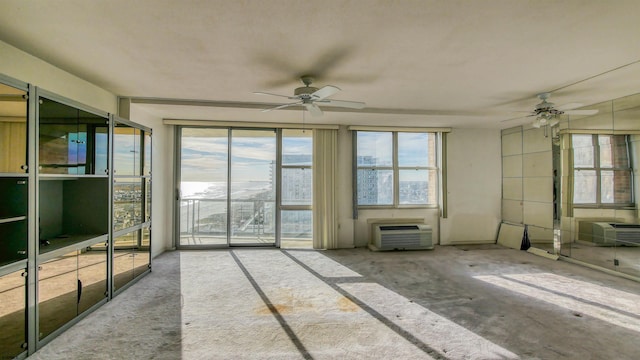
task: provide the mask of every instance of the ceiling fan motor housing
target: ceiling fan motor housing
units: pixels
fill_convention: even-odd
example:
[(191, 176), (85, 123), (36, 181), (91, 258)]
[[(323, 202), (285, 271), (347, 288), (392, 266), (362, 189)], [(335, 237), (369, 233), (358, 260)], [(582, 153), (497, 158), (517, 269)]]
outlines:
[(309, 86), (305, 86), (303, 87), (299, 87), (294, 90), (294, 96), (298, 97), (302, 99), (306, 98), (310, 98), (312, 94), (318, 90), (318, 88)]

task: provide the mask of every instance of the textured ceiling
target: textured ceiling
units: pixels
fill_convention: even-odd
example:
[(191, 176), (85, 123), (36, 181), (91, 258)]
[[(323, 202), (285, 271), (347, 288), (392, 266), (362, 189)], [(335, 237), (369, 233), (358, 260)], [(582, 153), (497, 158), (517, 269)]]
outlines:
[(509, 127), (524, 120), (502, 121), (518, 117), (535, 106), (537, 93), (553, 90), (552, 101), (558, 104), (578, 102), (588, 105), (640, 91), (640, 6), (637, 1), (534, 1), (496, 0), (442, 1), (338, 0), (316, 1), (282, 0), (241, 1), (109, 0), (46, 1), (0, 0), (0, 39), (118, 95), (134, 97), (139, 106), (164, 118), (296, 122), (302, 118), (299, 110), (260, 111), (261, 103), (279, 104), (281, 98), (255, 95), (254, 90), (290, 95), (300, 83), (300, 75), (314, 75), (317, 87), (331, 83), (343, 90), (331, 98), (367, 102), (363, 112), (326, 112), (322, 118), (306, 118), (311, 122), (384, 125), (476, 127)]

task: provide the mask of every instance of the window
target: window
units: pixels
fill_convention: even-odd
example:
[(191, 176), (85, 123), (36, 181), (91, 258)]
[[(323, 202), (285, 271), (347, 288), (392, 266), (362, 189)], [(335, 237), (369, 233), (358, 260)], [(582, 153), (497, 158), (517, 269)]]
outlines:
[(629, 139), (627, 135), (572, 134), (574, 187), (573, 202), (577, 205), (586, 205), (602, 207), (608, 207), (629, 206), (633, 204), (632, 179), (633, 174), (629, 153)]
[(282, 129), (281, 198), (281, 240), (289, 242), (285, 246), (290, 247), (293, 241), (312, 241), (312, 199), (313, 195), (312, 174), (312, 151), (313, 139), (311, 131), (288, 129)]
[(356, 131), (357, 200), (358, 206), (415, 206), (436, 205), (437, 199), (436, 134), (423, 132), (392, 132)]

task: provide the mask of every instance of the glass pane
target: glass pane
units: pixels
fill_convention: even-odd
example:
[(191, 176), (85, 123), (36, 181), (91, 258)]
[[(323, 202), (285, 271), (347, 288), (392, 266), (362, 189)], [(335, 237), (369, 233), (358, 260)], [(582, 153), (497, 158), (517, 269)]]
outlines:
[(73, 142), (76, 135), (77, 125), (74, 118), (69, 124), (50, 124), (41, 122), (39, 128), (39, 169), (42, 174), (77, 174), (77, 157), (75, 145)]
[(398, 135), (398, 165), (402, 167), (408, 167), (413, 166), (420, 167), (435, 166), (436, 162), (435, 151), (435, 140), (436, 138), (434, 133), (404, 133), (400, 132)]
[(108, 138), (107, 133), (107, 119), (103, 117), (45, 98), (40, 98), (39, 113), (39, 168), (41, 173), (50, 174), (95, 174), (104, 175), (106, 167), (107, 145)]
[(601, 170), (601, 202), (608, 204), (632, 204), (632, 197), (631, 172), (621, 170), (617, 171), (611, 170)]
[(20, 220), (3, 223), (0, 223), (0, 266), (26, 259), (27, 257), (27, 221), (26, 218)]
[(139, 148), (137, 147), (136, 134), (136, 129), (122, 124), (117, 123), (114, 129), (114, 142), (113, 157), (114, 175), (128, 176), (139, 175), (139, 170), (136, 172), (136, 152), (139, 157)]
[(135, 127), (134, 132), (134, 175), (142, 175), (142, 171), (143, 161), (142, 157), (143, 153), (143, 135), (141, 130)]
[(26, 259), (27, 255), (27, 218), (28, 192), (28, 179), (25, 177), (8, 177), (0, 179), (0, 221), (0, 260), (0, 266), (19, 260)]
[(113, 226), (116, 231), (143, 223), (142, 212), (142, 184), (144, 179), (136, 178), (119, 178), (114, 179), (113, 194)]
[(150, 257), (150, 232), (149, 228), (142, 228), (142, 237), (140, 245), (135, 249), (134, 256), (134, 276), (137, 276), (143, 273), (149, 269)]
[(143, 176), (147, 176), (151, 174), (151, 166), (152, 144), (152, 139), (150, 133), (145, 131), (144, 134), (144, 155)]
[(275, 243), (275, 202), (276, 142), (275, 130), (232, 130), (231, 157), (231, 199), (232, 203), (231, 216), (231, 242), (244, 244), (257, 243)]
[(78, 280), (79, 290), (78, 313), (84, 312), (105, 298), (107, 289), (107, 246), (105, 242), (80, 250), (78, 257)]
[(599, 148), (600, 152), (600, 167), (605, 168), (612, 168), (614, 163), (612, 147), (611, 136), (609, 135), (598, 135)]
[(577, 168), (584, 167), (591, 168), (595, 167), (594, 160), (593, 138), (592, 135), (573, 134), (572, 139), (574, 155), (574, 167)]
[(145, 222), (150, 221), (151, 219), (151, 190), (152, 192), (151, 185), (151, 180), (148, 178), (146, 178), (144, 184), (145, 182), (145, 216), (143, 220)]
[(282, 168), (282, 205), (312, 205), (312, 170), (308, 168)]
[(228, 129), (223, 129), (182, 128), (180, 155), (181, 159), (180, 206), (180, 245), (188, 245), (227, 244), (227, 187), (228, 145)]
[(26, 307), (25, 291), (26, 281), (26, 277), (22, 275), (24, 270), (20, 270), (6, 275), (0, 276), (0, 328), (2, 331), (0, 334), (0, 353), (2, 357), (13, 358), (25, 350), (21, 347), (26, 341), (26, 329), (25, 325)]
[[(401, 205), (414, 204), (421, 204), (436, 203), (435, 199), (430, 199), (429, 194), (429, 170), (399, 170), (399, 202)], [(436, 185), (434, 182), (432, 186)]]
[(81, 177), (67, 180), (43, 178), (39, 181), (39, 215), (38, 222), (39, 226), (40, 254), (71, 245), (75, 243), (107, 234), (109, 227), (109, 179), (105, 177)]
[(393, 170), (358, 169), (357, 173), (358, 205), (393, 205)]
[(114, 241), (113, 270), (113, 285), (115, 290), (122, 288), (125, 285), (134, 278), (134, 274), (133, 270), (134, 266), (134, 248), (139, 246), (139, 231), (134, 231), (118, 237)]
[(281, 247), (296, 247), (296, 245), (301, 245), (300, 242), (307, 242), (312, 240), (312, 228), (313, 224), (312, 219), (312, 210), (286, 210), (281, 212)]
[(312, 131), (308, 130), (298, 130), (286, 129), (283, 130), (282, 143), (282, 165), (289, 165), (312, 166), (312, 143), (313, 145)]
[(95, 148), (95, 175), (106, 175), (108, 172), (108, 127), (96, 127), (95, 130), (94, 140)]
[(72, 319), (77, 315), (78, 293), (78, 279), (77, 272), (78, 266), (76, 250), (65, 255), (46, 262), (41, 265), (38, 274), (38, 289), (39, 339), (42, 339)]
[(630, 168), (629, 153), (629, 145), (627, 140), (628, 136), (626, 135), (615, 135), (611, 136), (612, 146), (611, 145), (613, 156), (613, 167), (618, 168)]
[(597, 178), (595, 170), (574, 170), (574, 204), (596, 204), (597, 188)]
[(392, 166), (393, 142), (391, 132), (375, 132), (357, 131), (357, 166)]
[(0, 95), (3, 99), (0, 103), (0, 115), (4, 117), (0, 124), (0, 163), (0, 173), (24, 173), (25, 171), (21, 167), (27, 164), (27, 101), (25, 100), (26, 92), (0, 83)]

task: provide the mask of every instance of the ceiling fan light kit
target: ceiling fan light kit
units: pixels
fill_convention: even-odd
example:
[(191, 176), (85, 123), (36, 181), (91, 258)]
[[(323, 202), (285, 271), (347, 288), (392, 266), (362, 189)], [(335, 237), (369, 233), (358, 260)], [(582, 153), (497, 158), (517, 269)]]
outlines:
[(598, 113), (598, 109), (582, 110), (573, 110), (582, 106), (584, 104), (576, 103), (571, 103), (556, 107), (554, 103), (547, 101), (550, 96), (550, 93), (546, 92), (536, 95), (542, 101), (536, 105), (533, 112), (529, 116), (536, 116), (536, 118), (531, 125), (535, 128), (539, 128), (543, 126), (555, 126), (560, 122), (556, 119), (560, 115), (594, 115)]
[(365, 103), (361, 102), (340, 100), (332, 100), (327, 98), (342, 90), (335, 86), (329, 85), (319, 88), (311, 86), (314, 77), (308, 76), (302, 76), (301, 80), (305, 86), (295, 88), (293, 96), (289, 96), (263, 92), (254, 92), (254, 94), (284, 97), (296, 101), (291, 103), (283, 104), (275, 107), (262, 110), (264, 112), (300, 105), (305, 107), (308, 112), (313, 116), (321, 116), (323, 112), (318, 105), (320, 104), (330, 106), (357, 109), (361, 109), (365, 107)]

